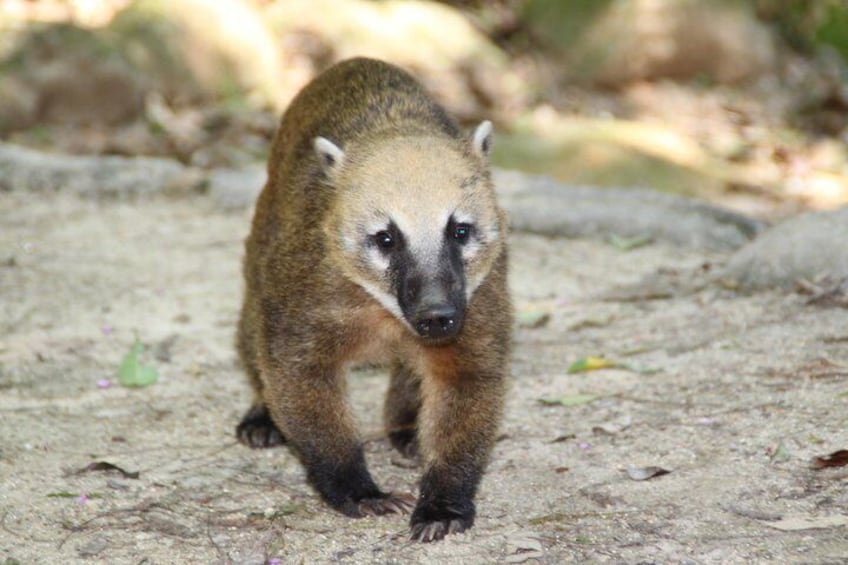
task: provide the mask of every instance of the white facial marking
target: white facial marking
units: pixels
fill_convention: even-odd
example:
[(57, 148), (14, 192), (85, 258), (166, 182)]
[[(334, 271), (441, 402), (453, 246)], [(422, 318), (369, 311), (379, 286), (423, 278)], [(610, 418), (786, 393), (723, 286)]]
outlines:
[(397, 297), (380, 289), (378, 285), (368, 281), (360, 281), (360, 286), (382, 305), (387, 310), (411, 330), (414, 330), (405, 318), (397, 301)]
[(376, 247), (370, 247), (366, 252), (366, 257), (373, 268), (379, 272), (385, 272), (389, 266), (389, 258)]

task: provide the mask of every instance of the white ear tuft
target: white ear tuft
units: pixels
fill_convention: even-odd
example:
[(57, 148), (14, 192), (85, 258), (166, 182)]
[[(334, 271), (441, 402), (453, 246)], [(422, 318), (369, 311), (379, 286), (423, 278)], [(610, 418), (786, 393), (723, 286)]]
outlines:
[(345, 153), (335, 144), (331, 141), (323, 137), (319, 136), (314, 138), (313, 143), (314, 150), (319, 158), (320, 163), (323, 169), (327, 171), (336, 170), (343, 164), (345, 157)]
[(472, 147), (475, 153), (484, 158), (488, 156), (491, 150), (492, 144), (492, 135), (493, 127), (491, 121), (487, 120), (481, 122), (474, 131), (472, 139)]

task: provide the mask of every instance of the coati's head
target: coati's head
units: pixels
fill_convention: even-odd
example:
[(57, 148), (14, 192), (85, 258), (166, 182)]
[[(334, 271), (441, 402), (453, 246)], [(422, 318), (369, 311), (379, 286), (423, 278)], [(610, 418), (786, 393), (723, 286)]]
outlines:
[(487, 121), (479, 125), (468, 140), (457, 140), (446, 137), (402, 132), (348, 143), (343, 150), (334, 142), (322, 137), (315, 138), (314, 147), (328, 181), (336, 192), (324, 228), (331, 253), (348, 278), (358, 284), (420, 337), (431, 340), (442, 340), (455, 336), (461, 329), (467, 304), (502, 252), (506, 235), (505, 219), (495, 200), (487, 160), (491, 145), (492, 125)]

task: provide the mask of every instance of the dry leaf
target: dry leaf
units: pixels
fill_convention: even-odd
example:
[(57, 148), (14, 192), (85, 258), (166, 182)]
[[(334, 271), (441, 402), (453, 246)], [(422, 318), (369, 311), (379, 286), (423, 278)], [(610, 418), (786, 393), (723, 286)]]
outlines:
[(631, 479), (637, 481), (642, 481), (670, 473), (671, 471), (656, 466), (642, 467), (634, 467), (632, 466), (627, 468), (626, 472)]
[(592, 402), (597, 398), (595, 395), (583, 394), (578, 394), (569, 396), (556, 398), (539, 398), (538, 402), (546, 406), (554, 406), (558, 405), (565, 406), (575, 406)]
[(811, 466), (814, 469), (820, 469), (828, 467), (840, 467), (848, 465), (848, 450), (839, 450), (824, 456), (817, 456), (812, 459)]
[(549, 312), (541, 310), (523, 310), (516, 313), (516, 319), (519, 326), (520, 327), (532, 329), (543, 327), (549, 322), (551, 317)]
[(118, 466), (106, 461), (96, 461), (98, 462), (93, 462), (86, 466), (76, 471), (75, 474), (79, 474), (96, 471), (112, 472), (116, 472), (128, 479), (139, 479), (140, 473), (137, 471), (128, 471)]
[(544, 557), (544, 548), (538, 536), (535, 532), (526, 531), (522, 532), (517, 532), (509, 537), (506, 542), (508, 555), (505, 560), (506, 563), (522, 563), (529, 560), (535, 560)]

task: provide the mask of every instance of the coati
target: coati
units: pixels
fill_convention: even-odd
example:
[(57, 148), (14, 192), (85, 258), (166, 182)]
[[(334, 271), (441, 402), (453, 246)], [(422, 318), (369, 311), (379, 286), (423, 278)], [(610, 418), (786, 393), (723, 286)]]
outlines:
[[(255, 391), (255, 401), (236, 428), (240, 441), (254, 448), (289, 443), (305, 466), (309, 481), (329, 505), (352, 517), (411, 511), (411, 538), (428, 542), (471, 527), (475, 517), (474, 497), (499, 426), (508, 372), (512, 311), (507, 291), (506, 219), (495, 199), (487, 161), (492, 142), (492, 124), (486, 120), (467, 137), (411, 76), (393, 65), (359, 57), (333, 66), (304, 87), (283, 115), (270, 156), (267, 183), (258, 199), (243, 266), (246, 289), (237, 338), (238, 351)], [(391, 444), (407, 456), (417, 455), (423, 467), (419, 497), (383, 492), (370, 476), (345, 392), (344, 371), (351, 363), (386, 362), (392, 371), (383, 415)]]

